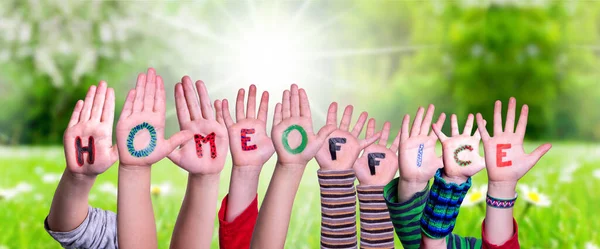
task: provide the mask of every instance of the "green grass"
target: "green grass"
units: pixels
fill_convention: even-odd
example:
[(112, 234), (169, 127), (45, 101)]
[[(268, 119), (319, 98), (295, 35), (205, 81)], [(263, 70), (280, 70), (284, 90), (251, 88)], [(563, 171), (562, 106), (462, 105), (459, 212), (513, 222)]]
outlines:
[[(520, 183), (536, 187), (543, 193), (549, 196), (552, 202), (550, 207), (533, 207), (523, 216), (523, 211), (526, 204), (522, 196), (517, 202), (515, 213), (519, 227), (519, 237), (522, 248), (582, 248), (589, 242), (600, 245), (598, 210), (600, 206), (600, 179), (594, 177), (592, 171), (600, 169), (600, 145), (568, 143), (556, 145)], [(57, 182), (46, 183), (42, 181), (43, 176), (50, 173), (59, 174), (65, 169), (62, 148), (57, 147), (45, 148), (28, 148), (0, 148), (0, 188), (12, 188), (20, 182), (26, 182), (33, 186), (33, 190), (9, 200), (0, 199), (0, 248), (60, 248), (44, 230), (43, 221), (47, 214)], [(320, 217), (319, 192), (316, 177), (317, 164), (311, 163), (307, 168), (297, 196), (288, 233), (287, 248), (319, 248)], [(158, 230), (159, 248), (167, 248), (185, 189), (186, 173), (166, 159), (153, 166), (152, 182), (156, 184), (169, 182), (173, 185), (172, 194), (153, 197), (153, 201)], [(484, 211), (476, 206), (462, 208), (454, 232), (464, 236), (480, 237), (481, 223), (484, 217)], [(94, 198), (90, 205), (110, 210), (116, 210), (116, 196), (99, 191), (100, 184), (110, 182), (117, 186), (117, 167), (113, 166), (109, 171), (99, 177), (91, 194)], [(263, 198), (275, 164), (273, 160), (265, 166), (260, 180), (259, 197)], [(227, 193), (230, 168), (229, 162), (222, 174), (219, 195), (220, 199)], [(485, 171), (473, 178), (473, 185), (478, 186), (486, 183)], [(216, 221), (212, 248), (218, 248), (217, 237), (217, 224)], [(571, 173), (566, 169), (574, 166), (578, 168)], [(568, 174), (572, 174), (572, 182), (568, 181)], [(397, 249), (401, 247), (397, 241)], [(567, 181), (560, 181), (561, 177)]]

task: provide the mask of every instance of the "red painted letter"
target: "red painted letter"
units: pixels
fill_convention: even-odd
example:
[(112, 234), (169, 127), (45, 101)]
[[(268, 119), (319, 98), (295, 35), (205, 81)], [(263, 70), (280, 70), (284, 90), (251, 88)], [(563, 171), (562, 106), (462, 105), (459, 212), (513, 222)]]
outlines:
[(202, 150), (202, 143), (206, 143), (209, 142), (210, 146), (211, 154), (211, 158), (215, 159), (217, 155), (216, 150), (215, 139), (216, 135), (214, 132), (209, 134), (205, 137), (199, 134), (195, 134), (194, 138), (196, 146), (197, 154), (197, 155), (200, 159), (203, 155)]
[(497, 151), (496, 155), (497, 163), (497, 167), (501, 167), (512, 166), (512, 161), (502, 161), (502, 158), (506, 156), (506, 152), (503, 152), (502, 150), (511, 148), (511, 144), (497, 144)]
[(253, 150), (257, 149), (257, 145), (248, 145), (248, 143), (251, 139), (251, 138), (246, 136), (249, 134), (253, 134), (255, 133), (255, 129), (242, 129), (241, 132), (241, 139), (242, 145), (241, 143), (242, 150), (247, 151)]

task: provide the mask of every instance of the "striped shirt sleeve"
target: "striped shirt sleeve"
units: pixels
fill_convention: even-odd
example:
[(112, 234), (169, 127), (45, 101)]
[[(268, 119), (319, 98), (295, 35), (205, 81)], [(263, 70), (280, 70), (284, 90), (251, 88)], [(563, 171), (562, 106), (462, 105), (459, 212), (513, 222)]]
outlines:
[(357, 188), (358, 198), (360, 206), (360, 248), (368, 249), (369, 248), (377, 249), (386, 248), (394, 248), (394, 228), (392, 224), (383, 194), (383, 190), (384, 186), (361, 186), (360, 184)]
[(429, 183), (422, 191), (418, 192), (410, 199), (402, 203), (399, 203), (397, 190), (399, 181), (399, 177), (388, 183), (384, 188), (384, 196), (395, 231), (405, 249), (416, 249), (420, 248), (421, 236), (420, 220), (428, 197), (429, 191), (428, 193)]
[(356, 223), (356, 193), (354, 185), (355, 177), (354, 172), (351, 168), (350, 170), (330, 171), (317, 171), (320, 188), (321, 202), (321, 211), (322, 215), (321, 222), (321, 248), (337, 248), (335, 249), (357, 248)]

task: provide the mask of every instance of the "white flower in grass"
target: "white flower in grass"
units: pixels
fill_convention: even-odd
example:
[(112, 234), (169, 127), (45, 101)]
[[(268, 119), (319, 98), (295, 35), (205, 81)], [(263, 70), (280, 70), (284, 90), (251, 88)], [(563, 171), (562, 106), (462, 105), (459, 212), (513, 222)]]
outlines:
[(539, 192), (537, 188), (533, 187), (533, 189), (526, 185), (520, 185), (521, 192), (520, 197), (521, 197), (527, 202), (537, 206), (546, 207), (551, 205), (551, 201), (548, 196)]
[(473, 206), (477, 204), (485, 201), (487, 193), (487, 185), (480, 185), (482, 186), (471, 188), (469, 191), (465, 196), (461, 206), (467, 206), (465, 207)]
[(47, 173), (42, 176), (42, 180), (44, 183), (51, 184), (56, 183), (60, 180), (62, 175), (57, 173)]
[(18, 196), (23, 193), (30, 192), (31, 192), (33, 188), (30, 184), (23, 182), (18, 183), (14, 188), (4, 189), (0, 188), (0, 199), (4, 199), (8, 200), (12, 199), (17, 196)]
[(170, 183), (166, 182), (159, 184), (154, 185), (156, 184), (151, 185), (151, 191), (152, 195), (157, 196), (165, 195), (169, 195), (171, 193), (172, 187)]
[(102, 183), (99, 187), (99, 190), (102, 192), (112, 194), (115, 196), (117, 196), (118, 192), (118, 190), (116, 186), (112, 183), (108, 182), (104, 182), (106, 183)]
[(5, 245), (0, 245), (0, 249), (9, 249), (9, 247)]
[(585, 249), (600, 249), (598, 246), (591, 242), (587, 242), (585, 245)]
[(593, 173), (592, 173), (595, 178), (600, 179), (600, 169), (596, 169), (598, 170), (594, 170)]

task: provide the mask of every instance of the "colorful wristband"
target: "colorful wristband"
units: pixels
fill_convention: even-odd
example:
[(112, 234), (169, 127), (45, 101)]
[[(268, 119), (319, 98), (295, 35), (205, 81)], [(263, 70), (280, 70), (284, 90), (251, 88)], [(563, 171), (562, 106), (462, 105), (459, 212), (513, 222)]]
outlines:
[(505, 208), (510, 208), (514, 207), (515, 202), (518, 196), (519, 195), (515, 193), (515, 197), (511, 199), (503, 199), (491, 197), (488, 193), (487, 195), (486, 202), (488, 206), (496, 208), (507, 209)]
[(420, 221), (422, 230), (424, 234), (431, 238), (443, 238), (450, 234), (454, 228), (459, 211), (460, 206), (465, 196), (471, 185), (471, 178), (469, 177), (467, 181), (460, 185), (453, 183), (448, 183), (441, 177), (441, 168), (436, 173), (427, 203)]

